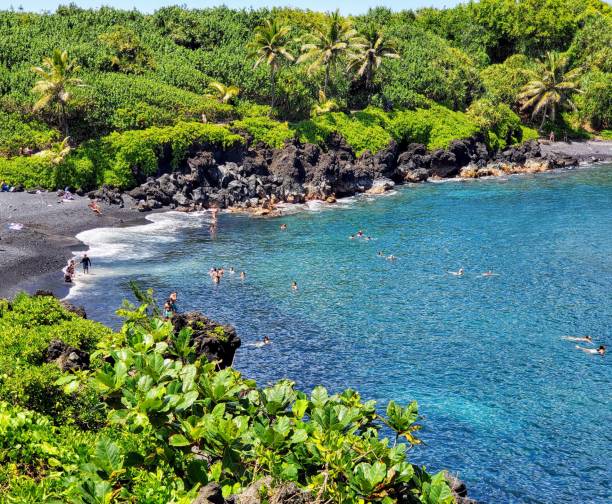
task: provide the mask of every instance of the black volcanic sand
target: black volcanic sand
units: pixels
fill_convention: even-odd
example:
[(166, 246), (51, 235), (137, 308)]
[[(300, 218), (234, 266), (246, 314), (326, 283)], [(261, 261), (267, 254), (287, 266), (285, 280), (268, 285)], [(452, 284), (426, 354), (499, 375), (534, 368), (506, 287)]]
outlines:
[[(52, 193), (29, 194), (25, 193), (0, 193), (0, 297), (10, 297), (20, 291), (34, 292), (39, 289), (52, 290), (58, 297), (65, 297), (71, 284), (65, 284), (61, 271), (74, 251), (86, 250), (86, 246), (74, 237), (82, 231), (99, 227), (118, 227), (146, 223), (143, 215), (134, 210), (101, 204), (102, 216), (97, 216), (88, 206), (89, 198), (75, 196), (75, 200), (60, 203), (61, 198)], [(17, 231), (9, 228), (10, 223), (23, 223), (23, 229)]]

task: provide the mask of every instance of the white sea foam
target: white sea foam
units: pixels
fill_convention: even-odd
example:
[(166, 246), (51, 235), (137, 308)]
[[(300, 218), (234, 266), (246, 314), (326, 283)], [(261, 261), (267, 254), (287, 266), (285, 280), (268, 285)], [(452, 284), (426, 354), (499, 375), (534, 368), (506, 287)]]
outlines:
[[(94, 283), (97, 277), (121, 276), (128, 272), (127, 268), (122, 268), (119, 262), (111, 267), (104, 267), (104, 262), (113, 259), (120, 261), (152, 257), (155, 253), (155, 244), (162, 242), (167, 243), (178, 241), (178, 233), (185, 229), (203, 227), (210, 222), (210, 214), (203, 212), (186, 213), (182, 212), (166, 212), (145, 216), (150, 223), (141, 225), (118, 228), (97, 228), (81, 232), (76, 237), (88, 247), (87, 253), (93, 260), (92, 274), (86, 275), (78, 272), (74, 279), (73, 283), (67, 298), (73, 297), (81, 290)], [(83, 252), (74, 252), (75, 260), (79, 262)], [(97, 260), (103, 260), (102, 264), (97, 264)]]

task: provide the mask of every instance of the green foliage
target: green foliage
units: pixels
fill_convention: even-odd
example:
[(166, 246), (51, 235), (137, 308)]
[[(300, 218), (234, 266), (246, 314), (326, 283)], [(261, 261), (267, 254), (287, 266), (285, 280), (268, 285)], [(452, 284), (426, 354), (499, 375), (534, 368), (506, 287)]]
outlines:
[(374, 153), (388, 146), (391, 140), (391, 136), (368, 111), (362, 111), (349, 116), (341, 112), (333, 112), (321, 115), (296, 124), (295, 128), (300, 141), (321, 144), (325, 142), (331, 133), (339, 133), (353, 149), (358, 157), (367, 150)]
[(11, 113), (5, 113), (0, 110), (0, 156), (4, 156), (9, 157), (17, 155), (25, 149), (29, 149), (35, 151), (47, 148), (55, 141), (59, 140), (60, 135), (58, 131), (50, 128), (42, 122), (35, 120), (25, 121), (19, 114)]
[(577, 97), (581, 120), (589, 123), (595, 130), (606, 129), (612, 127), (612, 73), (595, 70), (586, 74), (582, 80), (582, 87), (583, 93)]
[(118, 25), (110, 31), (99, 36), (99, 40), (108, 48), (109, 54), (105, 59), (103, 63), (103, 68), (126, 73), (143, 73), (146, 69), (155, 66), (147, 48), (143, 47), (139, 37), (133, 29)]
[(486, 99), (482, 99), (472, 103), (467, 112), (468, 116), (485, 132), (489, 148), (493, 150), (503, 150), (508, 145), (520, 143), (522, 139), (522, 132), (520, 118), (506, 105), (502, 103), (495, 105), (490, 101)]
[(232, 127), (236, 130), (246, 132), (253, 137), (254, 142), (260, 142), (275, 148), (281, 148), (286, 142), (294, 137), (294, 132), (290, 130), (287, 122), (279, 122), (267, 117), (247, 117), (243, 119), (232, 123)]
[(111, 331), (97, 323), (79, 318), (62, 307), (57, 299), (49, 296), (31, 297), (21, 293), (0, 312), (0, 339), (2, 350), (0, 354), (0, 399), (50, 416), (60, 423), (77, 423), (81, 425), (95, 425), (102, 420), (101, 413), (103, 409), (89, 386), (66, 394), (56, 382), (62, 375), (57, 363), (44, 363), (46, 350), (52, 341), (60, 340), (69, 345), (90, 352), (100, 339), (109, 335)]
[[(331, 396), (324, 387), (317, 387), (309, 394), (298, 391), (288, 379), (262, 389), (230, 368), (221, 370), (194, 353), (188, 328), (175, 335), (170, 322), (146, 316), (152, 296), (142, 293), (148, 304), (122, 312), (129, 317), (118, 336), (103, 328), (90, 371), (62, 375), (56, 364), (32, 365), (18, 371), (38, 374), (40, 387), (47, 380), (47, 392), (67, 413), (45, 409), (28, 391), (33, 380), (27, 377), (21, 390), (16, 379), (10, 386), (18, 398), (17, 405), (9, 405), (0, 394), (0, 487), (9, 501), (113, 502), (190, 503), (201, 485), (218, 481), (226, 495), (239, 492), (253, 482), (270, 475), (275, 486), (290, 480), (328, 502), (394, 502), (402, 495), (418, 502), (441, 504), (453, 502), (442, 472), (432, 476), (407, 461), (407, 450), (419, 440), (414, 436), (420, 419), (416, 402), (403, 407), (391, 401), (384, 416), (377, 412), (374, 401), (363, 402), (356, 392), (349, 390)], [(78, 320), (51, 299), (20, 296), (11, 304), (3, 304), (0, 313), (16, 327), (35, 330)], [(68, 426), (80, 411), (61, 401), (61, 389), (73, 391), (69, 397), (81, 410), (87, 407), (81, 402), (84, 394), (108, 413), (106, 424), (101, 427), (83, 422)], [(384, 428), (396, 434), (393, 444), (381, 435)], [(2, 375), (1, 387), (6, 387), (8, 367)], [(48, 316), (34, 315), (47, 307)], [(55, 423), (42, 413), (55, 416)]]
[(0, 157), (0, 180), (8, 183), (11, 185), (16, 185), (20, 184), (28, 188), (54, 188), (54, 176), (53, 178), (54, 167), (52, 163), (47, 159), (36, 156), (20, 156), (9, 159)]
[(518, 93), (528, 82), (536, 77), (536, 73), (537, 67), (536, 63), (525, 56), (520, 54), (516, 54), (508, 58), (502, 63), (489, 66), (482, 70), (480, 74), (485, 90), (485, 97), (489, 99), (495, 103), (502, 102), (512, 107), (516, 107), (516, 97)]

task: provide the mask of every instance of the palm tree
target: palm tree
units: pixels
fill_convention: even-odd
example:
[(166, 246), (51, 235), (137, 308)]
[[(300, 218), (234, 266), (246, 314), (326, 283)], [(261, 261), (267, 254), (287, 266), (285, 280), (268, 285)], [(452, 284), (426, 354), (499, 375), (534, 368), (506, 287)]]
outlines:
[(384, 58), (389, 58), (398, 59), (399, 57), (394, 42), (388, 39), (379, 31), (374, 26), (369, 26), (365, 31), (361, 39), (364, 44), (360, 49), (352, 55), (348, 65), (349, 70), (356, 70), (358, 77), (365, 77), (367, 90), (371, 89), (371, 84), (374, 73), (381, 65)]
[(270, 67), (271, 95), (271, 109), (274, 109), (275, 96), (276, 74), (281, 64), (283, 59), (293, 63), (294, 57), (290, 54), (286, 47), (286, 41), (289, 28), (285, 26), (280, 26), (274, 19), (273, 21), (267, 20), (263, 25), (256, 28), (254, 38), (248, 46), (251, 52), (251, 56), (257, 58), (254, 66), (256, 67), (265, 62)]
[(44, 108), (50, 105), (54, 105), (58, 107), (60, 111), (60, 122), (62, 126), (66, 137), (68, 137), (68, 127), (66, 113), (67, 105), (71, 97), (68, 88), (71, 86), (82, 86), (82, 80), (71, 76), (80, 69), (75, 60), (69, 61), (67, 52), (56, 49), (51, 58), (44, 58), (42, 65), (38, 67), (31, 68), (41, 79), (37, 81), (32, 89), (33, 92), (42, 95), (32, 108), (35, 112)]
[(542, 74), (540, 79), (533, 80), (524, 86), (517, 98), (521, 104), (521, 111), (532, 110), (532, 119), (542, 114), (541, 130), (548, 116), (555, 122), (558, 109), (568, 107), (575, 111), (576, 107), (570, 97), (574, 92), (580, 92), (578, 78), (581, 72), (580, 67), (566, 72), (568, 60), (566, 56), (553, 52), (547, 52), (546, 61), (542, 63)]
[(233, 98), (237, 97), (240, 91), (240, 88), (234, 85), (227, 86), (217, 81), (212, 81), (208, 86), (211, 92), (209, 94), (205, 95), (207, 98), (216, 99), (225, 104), (230, 102)]
[(339, 58), (343, 55), (360, 49), (363, 45), (351, 23), (341, 17), (337, 9), (334, 13), (329, 14), (327, 26), (323, 28), (314, 28), (314, 32), (312, 36), (312, 42), (302, 45), (302, 53), (297, 62), (311, 61), (308, 71), (311, 73), (325, 66), (325, 76), (323, 92), (327, 95), (330, 72), (336, 65)]
[(338, 109), (338, 106), (336, 101), (332, 99), (327, 99), (327, 98), (323, 90), (319, 90), (318, 103), (313, 106), (311, 110), (311, 116), (315, 117)]
[(39, 152), (35, 155), (46, 159), (55, 165), (61, 164), (66, 157), (71, 151), (72, 149), (70, 146), (70, 137), (65, 137), (62, 141), (58, 143), (53, 145), (48, 149)]

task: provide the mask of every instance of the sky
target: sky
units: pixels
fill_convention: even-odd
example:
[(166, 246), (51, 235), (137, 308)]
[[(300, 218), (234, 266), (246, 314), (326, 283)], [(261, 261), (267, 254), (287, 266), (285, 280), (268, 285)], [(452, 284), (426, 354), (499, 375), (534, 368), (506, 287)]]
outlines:
[[(185, 5), (190, 8), (203, 8), (224, 5), (234, 8), (250, 8), (288, 6), (321, 11), (330, 11), (339, 8), (343, 14), (360, 14), (366, 12), (370, 7), (385, 6), (394, 10), (411, 9), (426, 7), (451, 7), (459, 3), (459, 0), (331, 0), (323, 2), (318, 0), (197, 0), (72, 0), (78, 6), (84, 8), (95, 8), (105, 5), (125, 9), (135, 8), (144, 12), (151, 12), (161, 7), (169, 5)], [(39, 12), (44, 11), (53, 11), (60, 5), (68, 5), (71, 0), (0, 0), (0, 10), (6, 8), (22, 8), (27, 11)]]

